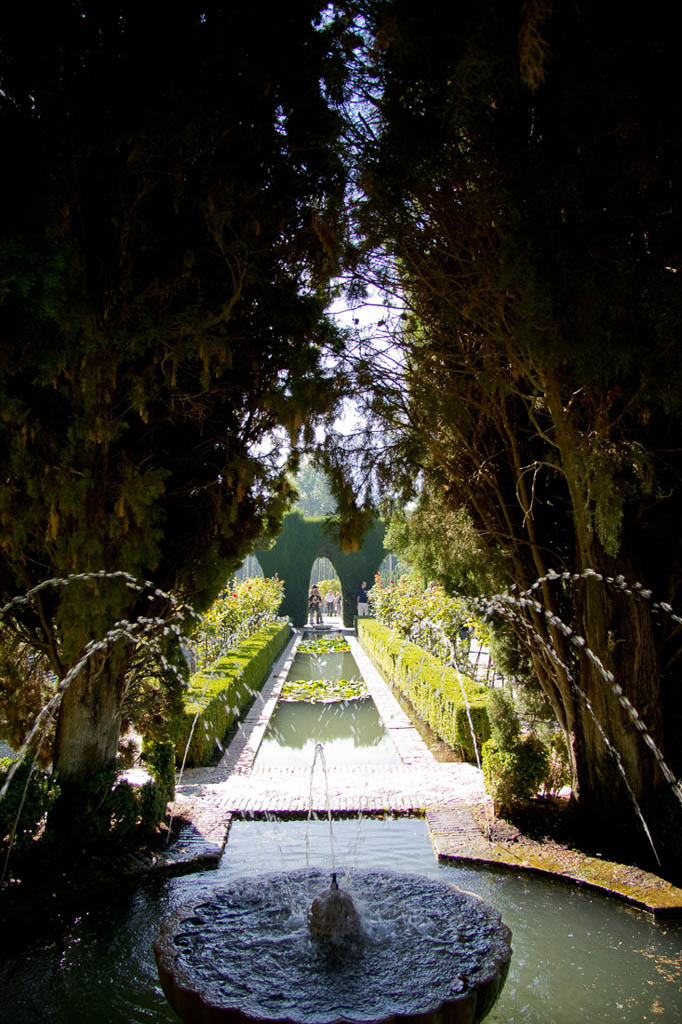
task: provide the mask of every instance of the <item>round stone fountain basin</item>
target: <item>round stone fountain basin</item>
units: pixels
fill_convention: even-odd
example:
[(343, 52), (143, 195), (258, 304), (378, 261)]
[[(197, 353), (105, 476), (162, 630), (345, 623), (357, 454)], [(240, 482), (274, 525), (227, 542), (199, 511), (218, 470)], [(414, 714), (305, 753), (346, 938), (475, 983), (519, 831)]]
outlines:
[(305, 870), (241, 878), (185, 905), (163, 921), (155, 952), (161, 984), (168, 1001), (185, 1022), (248, 1024), (253, 1021), (285, 1021), (300, 1024), (356, 1024), (392, 1020), (445, 1024), (476, 1024), (488, 1015), (504, 985), (511, 956), (511, 933), (495, 910), (477, 897), (444, 882), (416, 875), (358, 871), (343, 877), (343, 886), (352, 896), (361, 918), (361, 934), (343, 939), (323, 941), (312, 938), (306, 921), (312, 900), (329, 888), (329, 874)]

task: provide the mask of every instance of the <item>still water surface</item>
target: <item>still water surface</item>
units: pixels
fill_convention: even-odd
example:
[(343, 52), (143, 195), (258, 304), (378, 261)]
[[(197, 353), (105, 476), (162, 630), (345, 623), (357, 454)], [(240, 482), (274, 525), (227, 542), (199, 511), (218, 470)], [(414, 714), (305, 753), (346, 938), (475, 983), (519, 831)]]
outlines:
[[(622, 1022), (677, 1022), (682, 1020), (682, 924), (660, 924), (614, 900), (555, 882), (486, 870), (439, 866), (434, 858), (426, 824), (418, 819), (359, 820), (333, 822), (336, 863), (340, 871), (355, 867), (415, 872), (447, 879), (494, 905), (512, 930), (514, 951), (505, 990), (487, 1021), (491, 1024), (618, 1024)], [(219, 870), (146, 884), (134, 893), (112, 892), (108, 901), (76, 910), (64, 933), (31, 956), (8, 961), (0, 967), (0, 1020), (20, 1024), (121, 1024), (178, 1021), (159, 988), (152, 950), (160, 919), (185, 899), (237, 876), (296, 867), (329, 865), (328, 821), (304, 822), (235, 822)]]
[(254, 766), (255, 770), (277, 766), (310, 767), (313, 762), (316, 743), (323, 743), (326, 766), (377, 765), (401, 764), (400, 758), (380, 719), (376, 706), (370, 697), (327, 703), (300, 701), (279, 701), (258, 751)]

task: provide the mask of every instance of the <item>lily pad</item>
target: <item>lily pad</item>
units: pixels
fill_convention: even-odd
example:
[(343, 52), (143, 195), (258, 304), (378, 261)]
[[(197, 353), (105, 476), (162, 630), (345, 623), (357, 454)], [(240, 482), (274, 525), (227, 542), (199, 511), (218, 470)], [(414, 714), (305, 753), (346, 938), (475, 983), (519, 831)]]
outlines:
[(332, 702), (362, 698), (368, 696), (367, 686), (363, 680), (326, 680), (322, 679), (314, 680), (304, 680), (287, 680), (282, 689), (279, 699), (287, 701), (303, 700), (309, 702)]

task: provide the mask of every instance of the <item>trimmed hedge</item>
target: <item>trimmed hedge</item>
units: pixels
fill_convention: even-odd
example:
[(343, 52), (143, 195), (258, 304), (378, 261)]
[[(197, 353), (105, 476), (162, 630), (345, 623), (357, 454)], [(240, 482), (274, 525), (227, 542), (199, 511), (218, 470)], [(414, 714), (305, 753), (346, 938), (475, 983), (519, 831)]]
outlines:
[[(184, 701), (184, 714), (173, 730), (176, 764), (181, 766), (189, 740), (185, 767), (205, 766), (214, 760), (218, 740), (222, 743), (230, 728), (266, 680), (273, 663), (289, 641), (291, 634), (290, 624), (278, 621), (263, 627), (228, 654), (218, 659), (211, 669), (192, 675)], [(192, 731), (197, 711), (199, 716)]]
[(359, 641), (385, 675), (410, 701), (419, 715), (427, 722), (437, 735), (452, 747), (459, 750), (465, 760), (475, 762), (475, 753), (462, 686), (466, 694), (479, 752), (490, 735), (490, 727), (487, 709), (489, 690), (446, 665), (413, 643), (404, 639), (395, 631), (369, 618), (360, 618), (356, 621)]

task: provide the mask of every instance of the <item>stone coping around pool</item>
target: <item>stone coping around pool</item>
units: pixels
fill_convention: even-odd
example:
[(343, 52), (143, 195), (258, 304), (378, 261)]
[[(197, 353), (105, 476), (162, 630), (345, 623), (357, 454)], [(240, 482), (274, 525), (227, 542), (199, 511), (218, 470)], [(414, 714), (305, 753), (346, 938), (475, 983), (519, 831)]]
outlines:
[(597, 890), (628, 903), (651, 914), (657, 919), (682, 917), (682, 890), (653, 874), (638, 868), (587, 855), (575, 850), (545, 844), (521, 837), (513, 842), (489, 841), (473, 820), (469, 809), (434, 808), (425, 812), (436, 857), (444, 863), (465, 863), (553, 877), (563, 881)]

